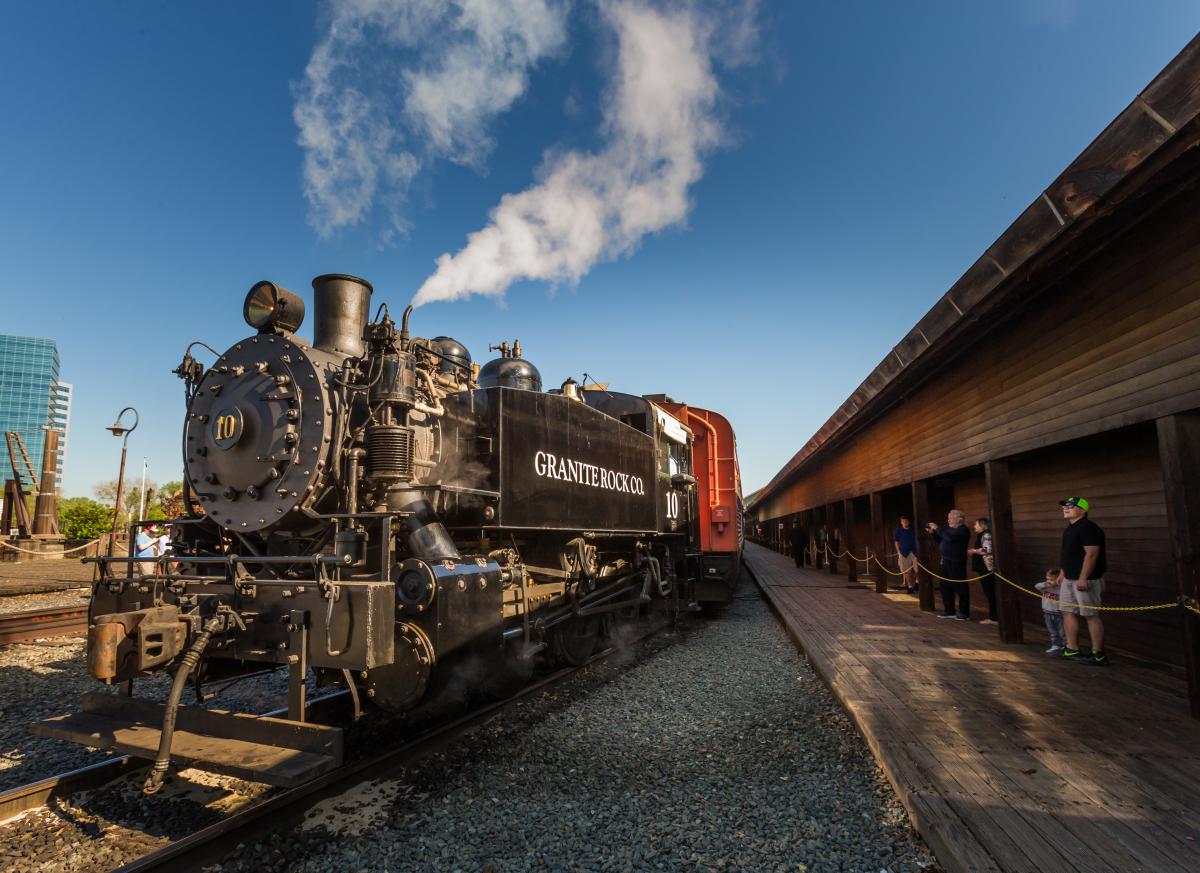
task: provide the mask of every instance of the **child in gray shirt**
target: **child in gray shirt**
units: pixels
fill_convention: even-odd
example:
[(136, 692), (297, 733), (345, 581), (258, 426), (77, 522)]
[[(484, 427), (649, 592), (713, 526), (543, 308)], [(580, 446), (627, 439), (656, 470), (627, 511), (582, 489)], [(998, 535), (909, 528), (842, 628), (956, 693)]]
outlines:
[(1046, 571), (1045, 581), (1036, 584), (1035, 588), (1043, 594), (1041, 602), (1045, 624), (1050, 636), (1051, 645), (1045, 652), (1051, 655), (1060, 655), (1065, 643), (1063, 619), (1059, 602), (1059, 587), (1058, 578), (1060, 571), (1056, 569)]

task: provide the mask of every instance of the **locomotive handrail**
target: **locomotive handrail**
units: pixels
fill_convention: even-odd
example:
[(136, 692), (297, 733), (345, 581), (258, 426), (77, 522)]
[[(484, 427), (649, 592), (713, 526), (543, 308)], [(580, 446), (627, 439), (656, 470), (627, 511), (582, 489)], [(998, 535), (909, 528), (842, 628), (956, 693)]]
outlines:
[(391, 511), (346, 512), (324, 513), (315, 514), (311, 517), (326, 519), (349, 518), (379, 519), (382, 518), (400, 518), (411, 517), (414, 513), (407, 510), (401, 510)]
[(151, 558), (105, 556), (81, 559), (83, 563), (119, 563), (123, 564), (165, 560), (181, 563), (208, 564), (232, 564), (237, 563), (260, 564), (314, 563), (348, 565), (354, 561), (348, 556), (326, 555), (322, 554), (291, 556), (259, 556), (231, 553), (227, 555), (207, 556), (194, 556), (173, 554)]
[[(245, 556), (232, 553), (221, 556), (164, 555), (151, 558), (104, 556), (94, 559), (84, 559), (84, 562), (100, 564), (102, 572), (101, 582), (107, 585), (115, 581), (139, 579), (146, 581), (170, 583), (179, 581), (222, 582), (235, 586), (240, 580), (236, 576), (237, 566), (258, 564), (273, 565), (309, 565), (313, 567), (314, 581), (325, 581), (324, 567), (328, 565), (349, 566), (354, 560), (348, 555), (341, 556), (320, 554), (301, 556)], [(153, 562), (158, 570), (159, 565), (171, 562), (207, 566), (223, 566), (226, 570), (225, 577), (194, 577), (188, 574), (156, 573), (139, 577), (129, 576), (115, 578), (108, 575), (108, 564), (129, 564), (131, 573), (133, 563)], [(255, 579), (254, 585), (274, 583), (289, 584), (291, 580), (269, 580)]]
[(698, 421), (707, 429), (709, 436), (708, 444), (710, 492), (709, 503), (710, 509), (718, 506), (720, 502), (720, 482), (717, 468), (718, 460), (717, 454), (718, 450), (717, 446), (718, 438), (717, 432), (711, 423), (694, 412), (689, 408), (687, 413), (689, 418)]
[(426, 487), (452, 493), (458, 493), (482, 496), (496, 497), (500, 497), (500, 492), (495, 490), (479, 489), (460, 486), (439, 484)]

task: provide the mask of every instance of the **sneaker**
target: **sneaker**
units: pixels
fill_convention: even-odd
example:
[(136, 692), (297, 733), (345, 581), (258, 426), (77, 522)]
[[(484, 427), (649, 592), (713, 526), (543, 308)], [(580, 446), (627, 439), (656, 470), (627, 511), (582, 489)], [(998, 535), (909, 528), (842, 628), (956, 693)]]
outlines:
[(942, 619), (955, 619), (958, 617), (953, 614), (941, 613), (937, 614), (937, 618)]
[(980, 621), (979, 623), (982, 625), (993, 625), (998, 624), (998, 622), (989, 618)]
[(958, 621), (964, 621), (962, 622), (970, 621), (969, 616), (959, 615), (954, 615), (953, 618)]
[(1101, 651), (1093, 651), (1089, 657), (1085, 658), (1080, 658), (1078, 662), (1080, 663), (1098, 666), (1106, 666), (1108, 662), (1105, 654)]
[(1045, 653), (1051, 655), (1057, 655), (1063, 652), (1064, 650), (1062, 646), (1052, 645), (1044, 651)]
[(1080, 651), (1068, 647), (1064, 647), (1061, 654), (1064, 659), (1073, 660), (1080, 660)]

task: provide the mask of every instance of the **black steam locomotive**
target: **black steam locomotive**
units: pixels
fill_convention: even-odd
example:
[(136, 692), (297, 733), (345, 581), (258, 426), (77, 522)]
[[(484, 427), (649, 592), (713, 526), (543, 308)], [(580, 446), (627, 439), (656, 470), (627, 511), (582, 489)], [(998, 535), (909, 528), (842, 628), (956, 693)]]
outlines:
[[(478, 676), (481, 690), (499, 695), (528, 679), (536, 658), (571, 664), (586, 660), (615, 623), (652, 609), (695, 609), (695, 497), (690, 430), (651, 399), (564, 383), (559, 390), (542, 391), (541, 377), (516, 344), (494, 346), (502, 355), (477, 369), (464, 346), (449, 337), (410, 337), (408, 308), (398, 328), (383, 305), (368, 319), (372, 287), (354, 276), (328, 275), (315, 278), (315, 337), (311, 345), (296, 336), (305, 312), (302, 298), (270, 282), (255, 284), (244, 302), (244, 317), (257, 333), (236, 342), (206, 370), (188, 354), (177, 371), (186, 384), (187, 412), (183, 433), (187, 517), (173, 521), (171, 553), (136, 572), (133, 558), (102, 559), (91, 608), (87, 663), (94, 678), (132, 693), (133, 680), (165, 669), (175, 676), (166, 706), (112, 693), (89, 694), (83, 712), (42, 723), (42, 733), (158, 758), (146, 791), (156, 791), (171, 758), (286, 785), (338, 763), (340, 734), (305, 722), (306, 679), (310, 671), (389, 711), (411, 711), (456, 676)], [(217, 714), (178, 705), (187, 682), (202, 690), (265, 666), (290, 668), (287, 721)]]

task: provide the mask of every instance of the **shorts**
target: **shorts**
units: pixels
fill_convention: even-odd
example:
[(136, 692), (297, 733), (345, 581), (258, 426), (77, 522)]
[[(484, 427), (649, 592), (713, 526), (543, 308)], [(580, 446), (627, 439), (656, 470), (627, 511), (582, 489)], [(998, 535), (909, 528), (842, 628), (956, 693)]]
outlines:
[(1076, 590), (1075, 586), (1076, 580), (1065, 579), (1059, 588), (1059, 604), (1062, 612), (1076, 614), (1085, 617), (1091, 617), (1099, 614), (1095, 607), (1102, 606), (1102, 595), (1105, 581), (1101, 578), (1088, 580), (1088, 589), (1084, 591)]
[(905, 555), (899, 556), (898, 565), (899, 571), (903, 573), (912, 570), (916, 570), (917, 562), (917, 556), (915, 552)]

